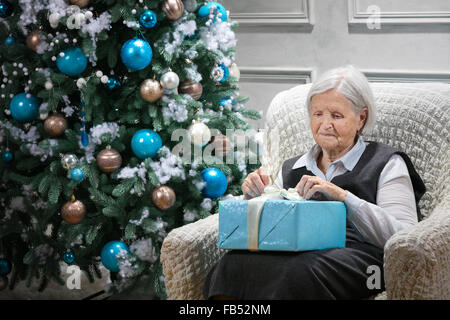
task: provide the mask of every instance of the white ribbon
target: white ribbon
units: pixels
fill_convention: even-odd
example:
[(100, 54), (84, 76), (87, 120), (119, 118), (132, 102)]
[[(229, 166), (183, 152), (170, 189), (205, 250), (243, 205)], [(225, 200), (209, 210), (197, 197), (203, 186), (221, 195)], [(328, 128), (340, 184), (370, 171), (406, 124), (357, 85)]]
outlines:
[(295, 188), (283, 189), (278, 189), (273, 186), (269, 186), (264, 189), (264, 194), (258, 197), (248, 200), (247, 219), (248, 250), (253, 251), (258, 251), (258, 244), (259, 228), (260, 218), (265, 202), (270, 199), (273, 200), (277, 199), (298, 200), (305, 200), (298, 193)]

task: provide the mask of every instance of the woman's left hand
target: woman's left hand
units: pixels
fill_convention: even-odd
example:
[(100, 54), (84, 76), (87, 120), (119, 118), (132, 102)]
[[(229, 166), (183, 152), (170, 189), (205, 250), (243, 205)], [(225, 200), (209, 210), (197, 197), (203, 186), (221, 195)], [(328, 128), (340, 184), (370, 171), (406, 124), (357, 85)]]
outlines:
[(314, 200), (315, 198), (319, 198), (321, 193), (327, 200), (334, 201), (344, 201), (348, 192), (332, 183), (325, 180), (319, 177), (315, 176), (303, 175), (301, 179), (295, 188), (299, 194), (307, 200)]

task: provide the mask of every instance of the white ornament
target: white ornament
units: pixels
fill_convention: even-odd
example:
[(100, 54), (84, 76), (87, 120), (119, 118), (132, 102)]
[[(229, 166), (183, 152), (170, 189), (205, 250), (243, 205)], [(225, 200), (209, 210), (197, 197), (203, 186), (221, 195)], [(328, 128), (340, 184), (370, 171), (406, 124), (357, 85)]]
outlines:
[(96, 71), (96, 76), (99, 78), (103, 76), (103, 74), (101, 70), (97, 70), (99, 71)]
[(108, 76), (104, 75), (102, 76), (101, 77), (101, 81), (104, 85), (105, 84), (107, 83), (109, 79)]
[(48, 16), (49, 22), (52, 28), (57, 28), (58, 25), (60, 20), (60, 14), (56, 12), (53, 13)]
[(179, 83), (179, 78), (177, 74), (171, 71), (169, 71), (162, 76), (160, 81), (161, 85), (164, 89), (171, 90), (175, 89), (178, 87)]
[(208, 126), (203, 123), (194, 120), (192, 124), (189, 128), (188, 130), (191, 143), (197, 146), (201, 146), (201, 147), (205, 145), (210, 141), (211, 137), (211, 132)]
[(93, 17), (93, 13), (91, 11), (87, 11), (85, 12), (85, 16), (87, 19), (91, 19)]

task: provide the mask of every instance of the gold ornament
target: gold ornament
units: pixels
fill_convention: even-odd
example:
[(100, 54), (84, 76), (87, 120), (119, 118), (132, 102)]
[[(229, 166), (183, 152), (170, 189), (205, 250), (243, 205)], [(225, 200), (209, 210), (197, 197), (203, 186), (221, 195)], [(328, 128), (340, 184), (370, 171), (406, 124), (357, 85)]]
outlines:
[(140, 87), (140, 94), (143, 99), (150, 102), (155, 102), (161, 98), (163, 94), (163, 89), (159, 81), (151, 79), (147, 79), (142, 82), (142, 83)]
[(189, 94), (194, 100), (198, 100), (201, 97), (203, 88), (202, 87), (201, 83), (196, 83), (189, 79), (185, 81), (180, 84), (179, 88), (181, 93)]
[(122, 162), (122, 158), (119, 152), (114, 149), (113, 148), (112, 150), (110, 146), (107, 146), (107, 148), (99, 152), (96, 159), (98, 167), (100, 168), (100, 170), (106, 173), (110, 173), (115, 171), (121, 167)]
[(83, 8), (87, 6), (89, 4), (90, 0), (70, 0), (70, 3), (73, 5), (77, 5), (78, 7)]
[(172, 207), (176, 201), (176, 197), (175, 193), (172, 188), (171, 188), (167, 186), (160, 186), (156, 188), (155, 188), (152, 193), (152, 200), (155, 205), (160, 209), (162, 210), (166, 210)]
[(34, 51), (36, 51), (37, 47), (40, 43), (39, 34), (40, 34), (40, 30), (34, 30), (27, 36), (26, 43), (28, 48)]
[(84, 204), (80, 201), (75, 199), (75, 198), (72, 194), (72, 199), (64, 204), (61, 210), (61, 215), (63, 220), (70, 224), (76, 224), (80, 223), (83, 219), (86, 213), (86, 209)]
[(67, 122), (64, 116), (58, 113), (56, 113), (46, 118), (44, 125), (44, 129), (50, 137), (55, 137), (59, 136), (63, 134), (67, 128)]
[(172, 21), (175, 21), (179, 19), (183, 15), (184, 9), (184, 5), (182, 1), (180, 0), (165, 0), (163, 4), (163, 10), (166, 14), (168, 19)]
[(192, 124), (191, 125), (188, 129), (189, 135), (190, 140), (192, 144), (203, 147), (204, 146), (210, 141), (211, 137), (211, 132), (208, 126), (198, 120), (193, 120)]

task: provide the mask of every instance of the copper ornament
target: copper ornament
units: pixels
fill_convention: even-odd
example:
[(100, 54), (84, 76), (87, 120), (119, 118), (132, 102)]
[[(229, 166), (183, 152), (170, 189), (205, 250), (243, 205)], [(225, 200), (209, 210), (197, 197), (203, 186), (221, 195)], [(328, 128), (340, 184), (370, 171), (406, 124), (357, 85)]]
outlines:
[(198, 100), (201, 97), (203, 88), (202, 87), (201, 83), (196, 83), (189, 79), (185, 81), (180, 84), (179, 89), (181, 93), (189, 94), (194, 100)]
[(110, 146), (107, 147), (107, 148), (99, 152), (96, 159), (98, 167), (100, 168), (100, 170), (106, 173), (110, 173), (115, 171), (121, 167), (122, 162), (122, 158), (119, 152), (114, 149), (110, 148)]
[(155, 188), (152, 193), (152, 200), (155, 205), (160, 209), (162, 210), (166, 210), (172, 207), (176, 201), (176, 197), (175, 193), (172, 188), (171, 188), (167, 186), (160, 186), (156, 188)]
[(80, 223), (83, 219), (86, 213), (86, 209), (84, 204), (81, 201), (72, 199), (64, 204), (61, 210), (61, 215), (63, 220), (70, 224), (76, 224)]
[(165, 0), (163, 4), (163, 10), (166, 14), (168, 19), (172, 21), (175, 21), (179, 19), (183, 15), (184, 9), (184, 5), (182, 1), (180, 0)]
[(72, 5), (76, 5), (81, 8), (83, 8), (87, 6), (88, 6), (89, 2), (91, 1), (89, 0), (70, 0), (70, 2)]
[(163, 89), (159, 81), (151, 79), (147, 79), (142, 82), (142, 83), (140, 87), (140, 94), (143, 99), (150, 102), (155, 102), (161, 98), (163, 94)]
[(60, 114), (56, 113), (46, 118), (44, 125), (44, 129), (50, 137), (55, 137), (59, 136), (63, 134), (67, 128), (67, 122), (64, 116)]
[(40, 43), (39, 34), (40, 34), (40, 30), (34, 30), (27, 36), (26, 40), (26, 44), (28, 48), (34, 51), (38, 50), (37, 49), (37, 47)]

